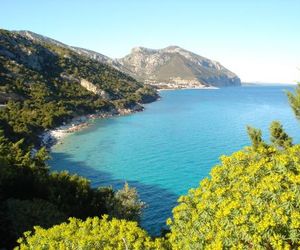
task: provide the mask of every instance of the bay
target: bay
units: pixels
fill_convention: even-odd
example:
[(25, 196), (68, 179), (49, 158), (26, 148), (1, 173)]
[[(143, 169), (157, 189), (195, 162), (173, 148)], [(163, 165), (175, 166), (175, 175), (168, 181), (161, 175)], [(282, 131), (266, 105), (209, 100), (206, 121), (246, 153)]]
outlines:
[(268, 130), (270, 123), (274, 120), (280, 120), (288, 133), (298, 142), (300, 138), (300, 127), (289, 106), (285, 91), (294, 90), (292, 86), (253, 86), (243, 87), (202, 90), (184, 90), (160, 91), (161, 98), (159, 101), (146, 105), (146, 111), (126, 116), (95, 120), (90, 127), (66, 137), (62, 144), (58, 144), (53, 147), (49, 164), (53, 170), (66, 170), (86, 177), (91, 180), (93, 186), (111, 185), (115, 188), (121, 188), (126, 181), (132, 186), (136, 187), (142, 200), (148, 204), (142, 216), (142, 226), (153, 235), (157, 235), (165, 224), (165, 220), (171, 216), (171, 211), (180, 195), (187, 193), (189, 189), (197, 187), (202, 179), (209, 176), (210, 169), (219, 162), (219, 157), (224, 154), (228, 155), (250, 144), (246, 131), (246, 126), (250, 125), (262, 129), (265, 139), (268, 140)]

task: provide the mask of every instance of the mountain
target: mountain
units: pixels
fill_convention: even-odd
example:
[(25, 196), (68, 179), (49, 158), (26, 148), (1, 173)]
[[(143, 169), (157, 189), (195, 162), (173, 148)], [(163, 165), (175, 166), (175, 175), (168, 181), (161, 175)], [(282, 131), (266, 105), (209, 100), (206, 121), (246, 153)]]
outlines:
[(237, 75), (227, 69), (218, 62), (206, 58), (176, 46), (172, 46), (162, 49), (150, 49), (142, 47), (133, 48), (130, 54), (120, 59), (113, 59), (97, 52), (81, 48), (69, 46), (50, 38), (28, 31), (19, 31), (18, 33), (36, 41), (51, 43), (71, 50), (79, 54), (109, 65), (118, 70), (131, 76), (140, 81), (161, 87), (183, 88), (186, 87), (198, 87), (213, 86), (217, 87), (234, 86), (240, 86), (241, 84), (240, 80)]
[(140, 47), (133, 48), (130, 54), (118, 60), (121, 65), (128, 70), (127, 72), (139, 80), (142, 80), (152, 84), (165, 83), (173, 83), (179, 86), (181, 85), (196, 86), (213, 86), (217, 87), (234, 86), (239, 86), (241, 83), (238, 77), (219, 63), (203, 57), (181, 48), (177, 46), (170, 46), (166, 48), (157, 50)]
[(121, 65), (115, 60), (108, 57), (100, 53), (86, 49), (73, 46), (67, 45), (54, 39), (29, 31), (23, 30), (20, 31), (14, 31), (14, 33), (18, 34), (36, 42), (41, 43), (46, 43), (51, 44), (71, 50), (79, 54), (80, 55), (88, 57), (91, 59), (97, 60), (99, 62), (110, 65), (119, 70), (120, 70)]
[(97, 60), (93, 59), (80, 49), (80, 53), (74, 48), (52, 39), (28, 32), (13, 32), (0, 29), (0, 129), (4, 129), (7, 135), (13, 135), (17, 138), (31, 138), (35, 141), (39, 132), (59, 125), (75, 116), (99, 112), (109, 112), (113, 113), (124, 112), (131, 112), (128, 110), (141, 110), (142, 106), (140, 104), (153, 101), (159, 97), (156, 90), (137, 81), (132, 77), (112, 67), (107, 63), (99, 62), (100, 55)]

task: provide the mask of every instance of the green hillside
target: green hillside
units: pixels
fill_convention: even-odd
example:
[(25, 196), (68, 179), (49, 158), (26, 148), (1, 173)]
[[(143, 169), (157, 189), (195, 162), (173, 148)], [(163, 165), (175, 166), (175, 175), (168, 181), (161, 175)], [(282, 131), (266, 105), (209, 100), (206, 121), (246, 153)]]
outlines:
[[(78, 54), (71, 50), (55, 44), (35, 41), (17, 33), (4, 30), (0, 30), (0, 104), (7, 106), (0, 111), (0, 124), (5, 130), (5, 134), (10, 137), (25, 138), (31, 142), (37, 143), (36, 135), (47, 128), (51, 128), (58, 125), (72, 117), (84, 114), (105, 111), (117, 113), (119, 109), (143, 109), (139, 104), (154, 101), (158, 96), (155, 90), (138, 82), (131, 77), (107, 65)], [(93, 92), (82, 86), (80, 82), (87, 82), (98, 90)]]

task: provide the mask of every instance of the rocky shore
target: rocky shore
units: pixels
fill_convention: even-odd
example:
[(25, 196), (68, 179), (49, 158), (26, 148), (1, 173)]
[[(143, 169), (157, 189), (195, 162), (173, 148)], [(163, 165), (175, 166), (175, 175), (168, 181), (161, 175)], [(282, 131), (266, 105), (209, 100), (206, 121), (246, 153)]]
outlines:
[[(215, 89), (219, 89), (218, 87), (210, 86), (206, 86), (202, 87), (204, 86), (194, 87), (165, 87), (167, 86), (158, 88), (157, 89), (158, 92), (168, 90), (206, 90)], [(153, 84), (152, 86), (154, 86)]]
[(41, 139), (41, 146), (43, 146), (47, 148), (47, 149), (51, 149), (51, 147), (58, 143), (62, 143), (62, 139), (69, 135), (73, 133), (81, 130), (88, 127), (94, 119), (107, 118), (115, 116), (128, 115), (137, 112), (143, 111), (145, 109), (141, 106), (138, 107), (140, 108), (135, 107), (131, 109), (122, 109), (114, 110), (107, 112), (103, 112), (95, 114), (91, 114), (80, 116), (74, 118), (69, 122), (62, 125), (54, 129), (45, 131), (40, 137)]
[[(110, 111), (102, 112), (94, 114), (89, 114), (76, 117), (56, 128), (46, 131), (40, 135), (41, 142), (41, 146), (43, 146), (50, 150), (52, 146), (58, 143), (62, 143), (63, 138), (73, 133), (81, 130), (85, 128), (89, 127), (94, 119), (107, 118), (115, 116), (128, 115), (134, 113), (143, 111), (144, 107), (138, 104), (128, 109), (114, 109)], [(217, 87), (209, 86), (200, 87), (186, 88), (161, 88), (157, 89), (158, 92), (166, 90), (192, 89), (218, 89)], [(156, 100), (160, 100), (159, 96)]]

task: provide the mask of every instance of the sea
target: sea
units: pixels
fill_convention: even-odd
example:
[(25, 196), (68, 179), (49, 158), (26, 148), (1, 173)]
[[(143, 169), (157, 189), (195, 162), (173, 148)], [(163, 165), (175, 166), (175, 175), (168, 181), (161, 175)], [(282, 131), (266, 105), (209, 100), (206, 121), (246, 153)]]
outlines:
[(172, 216), (172, 209), (176, 206), (179, 196), (187, 194), (189, 189), (198, 187), (201, 180), (209, 176), (211, 168), (219, 163), (220, 156), (230, 154), (250, 144), (246, 129), (247, 125), (262, 129), (264, 140), (269, 141), (269, 126), (272, 121), (277, 120), (281, 122), (289, 135), (293, 137), (296, 144), (300, 142), (300, 125), (289, 106), (286, 92), (294, 90), (295, 86), (286, 85), (274, 86), (251, 86), (216, 89), (170, 90), (160, 92), (161, 97), (158, 101), (145, 105), (145, 111), (125, 116), (94, 120), (89, 127), (65, 137), (61, 143), (55, 145), (52, 149), (49, 164), (52, 170), (67, 170), (72, 173), (76, 173), (90, 179), (93, 186), (111, 186), (116, 189), (122, 188), (125, 182), (136, 188), (142, 201), (146, 202), (147, 206), (144, 210), (141, 220), (141, 226), (147, 230), (151, 235), (159, 235), (162, 229), (166, 227), (166, 219)]

